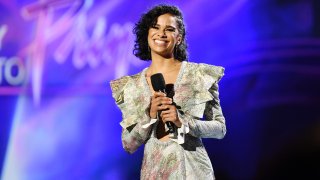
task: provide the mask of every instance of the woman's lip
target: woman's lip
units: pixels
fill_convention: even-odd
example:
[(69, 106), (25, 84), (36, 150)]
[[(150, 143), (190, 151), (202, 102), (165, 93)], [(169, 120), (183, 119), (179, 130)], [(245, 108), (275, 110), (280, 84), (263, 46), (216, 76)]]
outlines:
[(163, 45), (167, 43), (167, 41), (163, 40), (155, 39), (154, 42), (159, 45)]

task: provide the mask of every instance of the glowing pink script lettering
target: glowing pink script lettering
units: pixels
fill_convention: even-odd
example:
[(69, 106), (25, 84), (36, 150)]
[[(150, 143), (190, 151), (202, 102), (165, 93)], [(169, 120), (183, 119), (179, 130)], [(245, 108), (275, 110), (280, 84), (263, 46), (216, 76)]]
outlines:
[[(22, 14), (25, 19), (36, 19), (36, 26), (35, 37), (28, 47), (26, 53), (27, 59), (32, 61), (32, 71), (28, 71), (31, 78), (33, 95), (36, 103), (40, 103), (41, 91), (41, 84), (43, 72), (43, 68), (47, 51), (50, 51), (53, 55), (53, 59), (58, 63), (62, 64), (71, 59), (73, 66), (78, 69), (82, 69), (85, 67), (95, 68), (101, 65), (110, 65), (115, 77), (121, 76), (127, 73), (131, 63), (136, 66), (140, 65), (138, 61), (131, 61), (137, 59), (132, 55), (133, 39), (131, 34), (133, 24), (128, 22), (123, 25), (115, 23), (110, 25), (108, 34), (105, 33), (108, 27), (107, 20), (104, 16), (95, 16), (95, 19), (90, 19), (88, 15), (88, 10), (92, 5), (92, 1), (68, 0), (48, 0), (38, 2), (27, 6), (22, 9)], [(58, 15), (59, 19), (55, 19), (56, 15), (62, 8), (67, 9), (63, 14)], [(54, 50), (47, 48), (54, 43)], [(91, 34), (87, 33), (89, 28), (91, 28)], [(54, 41), (59, 39), (59, 42)]]

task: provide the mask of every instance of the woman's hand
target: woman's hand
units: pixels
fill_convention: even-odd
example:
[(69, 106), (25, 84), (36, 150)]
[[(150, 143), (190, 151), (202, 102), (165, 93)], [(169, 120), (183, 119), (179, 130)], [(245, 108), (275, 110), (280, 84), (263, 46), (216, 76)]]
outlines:
[(167, 105), (172, 104), (172, 99), (167, 97), (166, 98), (166, 94), (161, 92), (155, 92), (151, 98), (150, 113), (150, 117), (153, 118), (157, 118), (157, 112), (161, 110), (163, 110), (162, 105)]
[(157, 117), (157, 113), (158, 111), (162, 111), (160, 115), (162, 120), (164, 123), (170, 121), (174, 123), (177, 127), (181, 127), (181, 123), (179, 119), (178, 118), (177, 111), (175, 105), (172, 105), (172, 99), (167, 97), (166, 98), (166, 94), (161, 92), (155, 92), (153, 96), (151, 98), (150, 112), (150, 116), (151, 118), (155, 118)]
[(177, 127), (181, 127), (182, 124), (179, 119), (177, 114), (177, 110), (175, 105), (162, 105), (163, 110), (160, 115), (162, 120), (164, 123), (169, 122), (170, 122), (174, 123)]

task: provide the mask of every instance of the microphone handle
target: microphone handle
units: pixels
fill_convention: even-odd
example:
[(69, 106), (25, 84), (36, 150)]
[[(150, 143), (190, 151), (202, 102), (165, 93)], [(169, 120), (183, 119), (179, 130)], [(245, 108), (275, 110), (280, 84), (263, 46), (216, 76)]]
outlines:
[(168, 133), (170, 134), (174, 134), (174, 124), (171, 122), (166, 122), (166, 124), (168, 128)]
[[(169, 121), (170, 122), (166, 122), (167, 128), (168, 126), (168, 131), (167, 132), (171, 135), (175, 134), (174, 133), (174, 123)], [(166, 94), (167, 94), (166, 90), (164, 88), (163, 90), (159, 90), (162, 92)], [(162, 112), (159, 112), (159, 116), (160, 114)]]
[[(170, 134), (174, 134), (174, 126), (175, 126), (173, 122), (168, 121), (165, 123), (168, 129), (167, 133), (168, 132)], [(159, 117), (160, 117), (161, 111), (157, 112), (159, 113), (158, 116)]]

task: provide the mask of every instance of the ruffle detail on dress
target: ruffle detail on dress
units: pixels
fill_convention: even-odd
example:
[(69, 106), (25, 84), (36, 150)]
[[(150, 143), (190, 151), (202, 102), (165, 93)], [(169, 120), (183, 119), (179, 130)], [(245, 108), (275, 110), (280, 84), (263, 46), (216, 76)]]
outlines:
[(205, 107), (207, 102), (218, 98), (218, 93), (210, 91), (213, 86), (220, 81), (224, 74), (224, 69), (223, 67), (204, 64), (188, 63), (187, 69), (179, 85), (175, 90), (180, 94), (174, 97), (174, 101), (176, 104), (181, 106), (182, 111), (191, 115), (198, 118), (203, 118)]
[(181, 113), (177, 112), (179, 118), (182, 124), (180, 128), (177, 128), (177, 136), (173, 138), (171, 138), (171, 140), (179, 144), (184, 144), (185, 140), (185, 134), (189, 133), (190, 129), (189, 128), (189, 124), (187, 122), (183, 121), (183, 119), (180, 114)]
[(151, 119), (150, 122), (148, 122), (142, 125), (142, 128), (146, 129), (146, 128), (150, 127), (150, 126), (158, 121), (158, 119)]
[[(120, 124), (123, 128), (127, 128), (139, 122), (149, 120), (151, 119), (147, 115), (146, 111), (148, 107), (149, 97), (144, 94), (143, 84), (140, 82), (141, 78), (140, 73), (133, 76), (126, 76), (116, 80), (110, 82), (113, 97), (116, 101), (116, 102), (122, 113), (122, 120)], [(142, 124), (149, 123), (147, 122), (142, 122)]]
[(209, 89), (213, 83), (218, 83), (224, 75), (224, 71), (225, 69), (223, 67), (200, 63), (201, 64), (198, 64), (200, 71), (202, 75), (203, 80), (207, 81), (206, 82), (206, 88)]

